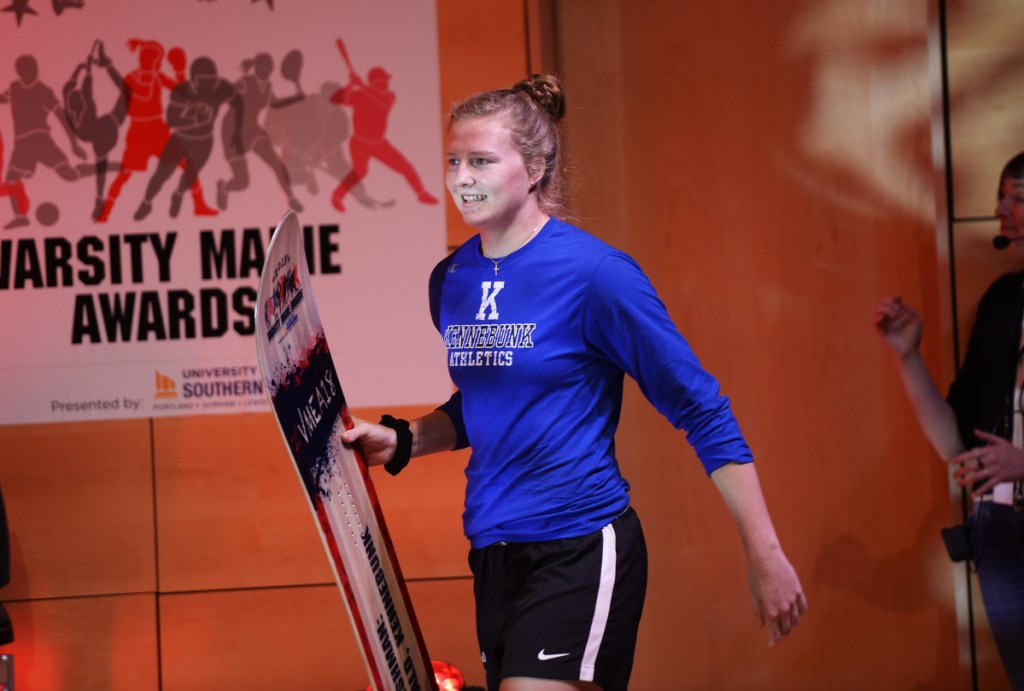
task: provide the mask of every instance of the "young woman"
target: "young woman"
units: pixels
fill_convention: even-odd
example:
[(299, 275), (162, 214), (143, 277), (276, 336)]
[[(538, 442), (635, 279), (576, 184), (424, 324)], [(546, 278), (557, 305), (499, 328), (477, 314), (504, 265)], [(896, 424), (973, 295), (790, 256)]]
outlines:
[[(952, 465), (958, 485), (971, 488), (975, 503), (970, 522), (973, 559), (993, 636), (1014, 689), (1024, 689), (1024, 466), (1024, 428), (1021, 409), (1024, 379), (1022, 325), (1024, 317), (1024, 270), (1004, 275), (991, 284), (980, 303), (964, 361), (946, 399), (941, 395), (922, 360), (919, 348), (922, 332), (920, 315), (897, 296), (883, 299), (876, 310), (875, 325), (890, 348), (922, 430), (938, 454)], [(1011, 159), (1001, 172), (996, 213), (1000, 221), (1000, 233), (994, 244), (1001, 249), (1011, 245), (1024, 254), (1024, 165), (1024, 152)]]
[(480, 232), (434, 268), (430, 281), (430, 310), (448, 350), (448, 367), (459, 391), (436, 411), (409, 423), (385, 416), (380, 426), (362, 422), (343, 434), (343, 441), (360, 445), (367, 462), (397, 473), (411, 456), (472, 446), (463, 526), (470, 542), (479, 640), (490, 690), (627, 689), (646, 586), (647, 562), (643, 535), (615, 457), (613, 439), (621, 408), (624, 373), (635, 379), (649, 400), (679, 428), (684, 429), (735, 518), (749, 557), (751, 591), (761, 624), (767, 622), (772, 645), (793, 630), (807, 606), (797, 575), (783, 554), (764, 503), (748, 447), (715, 380), (702, 369), (638, 265), (631, 258), (563, 220), (563, 180), (558, 123), (566, 110), (562, 90), (555, 77), (534, 75), (510, 88), (474, 95), (450, 112), (447, 187), (466, 222)]

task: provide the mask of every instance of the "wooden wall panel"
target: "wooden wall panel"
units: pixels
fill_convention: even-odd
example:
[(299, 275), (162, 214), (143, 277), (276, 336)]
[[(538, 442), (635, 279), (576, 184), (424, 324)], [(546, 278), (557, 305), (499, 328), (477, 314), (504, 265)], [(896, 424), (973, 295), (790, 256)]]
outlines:
[(333, 585), (323, 586), (170, 594), (160, 596), (161, 656), (163, 663), (163, 691), (197, 691), (235, 688), (260, 689), (305, 688), (363, 690), (367, 679), (357, 645), (338, 591)]
[(15, 661), (15, 687), (20, 691), (154, 691), (160, 689), (155, 596), (150, 594), (9, 602), (5, 606), (14, 624), (16, 642), (3, 648), (3, 652), (13, 654)]
[(9, 525), (11, 552), (11, 583), (2, 590), (4, 600), (77, 596), (152, 591), (155, 587), (153, 491), (148, 419), (55, 425), (0, 426), (0, 474)]
[[(527, 13), (525, 0), (518, 0), (488, 3), (485, 11), (462, 0), (437, 0), (439, 42), (442, 54), (441, 79), (442, 122), (447, 124), (447, 114), (451, 106), (472, 93), (495, 88), (507, 87), (526, 76), (528, 65)], [(446, 214), (449, 245), (454, 248), (477, 233), (463, 224), (461, 216), (446, 193)], [(439, 170), (443, 170), (443, 162), (439, 162)]]
[(418, 581), (409, 584), (410, 596), (413, 601), (422, 632), (431, 658), (455, 665), (463, 673), (467, 686), (484, 687), (486, 681), (475, 634), (475, 610), (472, 579)]
[(164, 592), (328, 582), (334, 581), (301, 488), (272, 414), (169, 418), (154, 420), (154, 442), (159, 538), (160, 589)]
[(972, 2), (948, 2), (948, 45), (951, 160), (954, 179), (953, 198), (955, 215), (962, 218), (992, 215), (996, 200), (997, 178), (1002, 165), (1013, 155), (1024, 150), (1024, 127), (1020, 122), (1020, 101), (1024, 88), (1024, 73), (1020, 69), (1024, 53), (1019, 37), (1024, 29), (1024, 15), (1019, 4), (1011, 0), (972, 0)]
[(959, 676), (953, 572), (937, 533), (955, 517), (945, 473), (918, 430), (888, 355), (869, 322), (881, 295), (902, 292), (923, 311), (928, 329), (925, 357), (937, 372), (942, 361), (935, 184), (940, 177), (931, 158), (932, 101), (928, 38), (934, 3), (744, 2), (697, 3), (563, 0), (558, 3), (559, 57), (569, 97), (566, 127), (578, 187), (576, 209), (585, 226), (635, 256), (650, 276), (678, 325), (729, 395), (757, 459), (759, 474), (784, 547), (802, 578), (812, 609), (794, 636), (772, 651), (751, 623), (741, 547), (726, 510), (680, 435), (629, 387), (617, 447), (646, 531), (651, 554), (651, 600), (641, 629), (635, 683), (638, 688), (675, 688), (681, 674), (692, 688), (945, 688)]
[[(161, 625), (161, 648), (164, 691), (197, 691), (242, 688), (253, 691), (289, 688), (364, 690), (368, 682), (357, 644), (337, 590), (333, 585), (164, 595), (160, 599)], [(410, 583), (410, 593), (432, 658), (455, 663), (472, 683), (482, 683), (482, 670), (474, 640), (463, 635), (467, 627), (472, 627), (472, 587), (467, 579), (422, 582)]]
[[(159, 533), (160, 588), (164, 592), (260, 587), (294, 584), (333, 583), (333, 577), (302, 489), (271, 414), (252, 415), (169, 418), (154, 421)], [(375, 468), (372, 475), (406, 579), (469, 576), (465, 555), (469, 547), (461, 532), (465, 454), (448, 454), (415, 462), (396, 479)], [(389, 412), (412, 418), (429, 410), (397, 407)], [(353, 410), (357, 417), (378, 420), (382, 410)]]

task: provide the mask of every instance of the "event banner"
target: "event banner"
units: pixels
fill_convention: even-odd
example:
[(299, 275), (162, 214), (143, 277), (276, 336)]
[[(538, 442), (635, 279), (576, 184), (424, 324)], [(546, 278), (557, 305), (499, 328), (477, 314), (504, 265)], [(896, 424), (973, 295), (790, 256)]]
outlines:
[(295, 209), (303, 227), (307, 261), (347, 395), (355, 407), (440, 402), (451, 393), (442, 347), (429, 318), (426, 289), (430, 269), (445, 255), (444, 191), (435, 3), (392, 0), (9, 0), (0, 15), (4, 49), (0, 62), (0, 261), (0, 299), (5, 327), (0, 370), (1, 424), (242, 412), (268, 410), (254, 346), (256, 286), (272, 230), (286, 210)]

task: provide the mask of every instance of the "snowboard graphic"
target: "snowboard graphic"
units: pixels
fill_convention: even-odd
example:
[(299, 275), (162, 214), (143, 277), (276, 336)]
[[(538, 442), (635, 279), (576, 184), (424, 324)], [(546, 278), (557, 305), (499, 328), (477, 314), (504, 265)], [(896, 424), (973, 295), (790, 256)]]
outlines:
[(369, 474), (361, 458), (340, 443), (340, 431), (353, 425), (313, 296), (304, 248), (303, 230), (294, 211), (289, 210), (280, 220), (268, 248), (258, 292), (256, 315), (256, 334), (259, 365), (276, 418), (315, 519), (361, 649), (373, 688), (380, 691), (437, 689), (435, 679)]

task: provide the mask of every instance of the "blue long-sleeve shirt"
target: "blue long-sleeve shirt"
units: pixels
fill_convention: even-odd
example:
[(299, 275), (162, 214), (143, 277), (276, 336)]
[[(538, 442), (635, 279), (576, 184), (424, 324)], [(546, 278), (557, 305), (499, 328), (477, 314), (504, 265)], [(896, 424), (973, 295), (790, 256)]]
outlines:
[(494, 263), (482, 255), (477, 235), (436, 266), (430, 280), (431, 313), (447, 347), (449, 371), (459, 391), (441, 409), (453, 419), (461, 446), (471, 446), (463, 530), (475, 548), (501, 541), (537, 541), (585, 535), (608, 524), (629, 505), (628, 484), (619, 472), (613, 439), (620, 416), (624, 373), (635, 379), (646, 397), (676, 427), (685, 430), (708, 474), (726, 463), (753, 460), (726, 398), (719, 393), (718, 383), (700, 365), (639, 266), (631, 258), (580, 229), (552, 217), (533, 240), (501, 261), (496, 274)]

